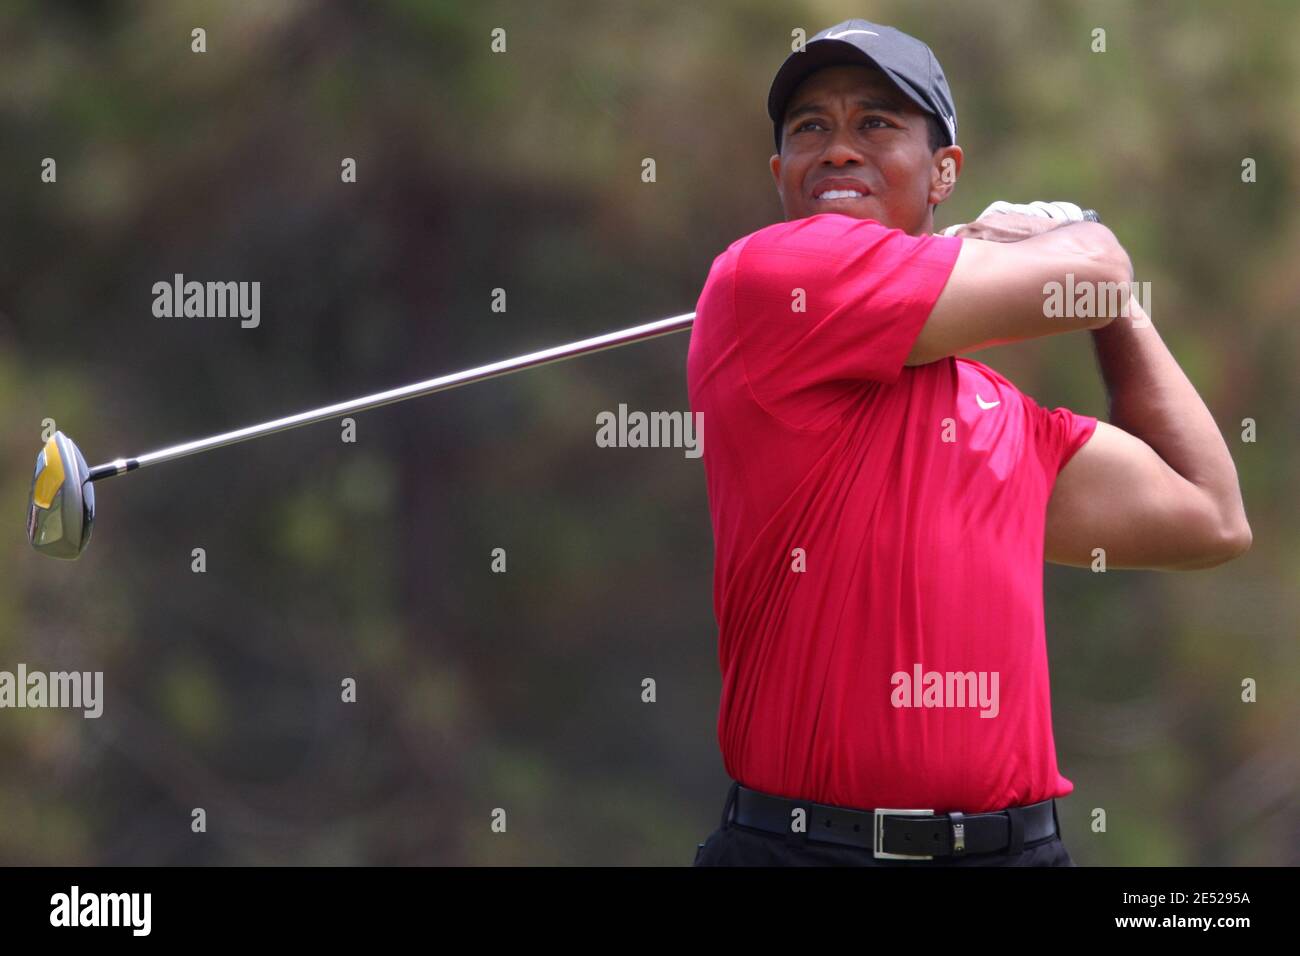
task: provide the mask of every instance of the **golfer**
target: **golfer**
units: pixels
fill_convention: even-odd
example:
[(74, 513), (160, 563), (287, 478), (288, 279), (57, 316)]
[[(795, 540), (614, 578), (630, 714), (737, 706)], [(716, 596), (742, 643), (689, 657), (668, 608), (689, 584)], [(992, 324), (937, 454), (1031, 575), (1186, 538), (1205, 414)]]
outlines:
[[(953, 99), (941, 67), (925, 43), (889, 27), (853, 19), (821, 32), (780, 66), (767, 99), (777, 150), (769, 162), (786, 219), (735, 241), (715, 260), (699, 300), (688, 356), (688, 395), (709, 428), (704, 457), (715, 544), (714, 598), (722, 682), (717, 732), (730, 786), (720, 826), (696, 849), (696, 865), (1071, 866), (1054, 805), (1074, 788), (1058, 767), (1053, 736), (1042, 595), (1043, 561), (1086, 568), (1198, 569), (1220, 564), (1246, 551), (1252, 541), (1233, 463), (1215, 422), (1134, 296), (1101, 314), (1062, 315), (1047, 304), (1053, 282), (1075, 291), (1133, 280), (1129, 257), (1109, 229), (1067, 202), (999, 203), (974, 222), (936, 235), (933, 213), (954, 191), (963, 160)], [(989, 345), (1090, 330), (1108, 396), (1111, 424), (1061, 407), (1045, 409), (995, 370), (960, 355)]]

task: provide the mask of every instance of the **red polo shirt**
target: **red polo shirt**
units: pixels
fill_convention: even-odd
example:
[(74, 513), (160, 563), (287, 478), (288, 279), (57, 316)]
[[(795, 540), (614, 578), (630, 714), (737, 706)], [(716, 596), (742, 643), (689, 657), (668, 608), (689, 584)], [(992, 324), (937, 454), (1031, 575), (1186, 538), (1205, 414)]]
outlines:
[(1068, 794), (1074, 786), (1058, 772), (1052, 731), (1042, 592), (1045, 510), (1057, 473), (1095, 430), (1096, 419), (1061, 408), (1045, 410), (995, 371), (976, 361), (952, 357), (913, 368), (903, 363), (951, 272), (963, 239), (933, 235), (919, 237), (840, 214), (821, 214), (764, 228), (737, 241), (716, 258), (698, 304), (687, 363), (691, 410), (704, 413), (704, 459), (715, 542), (714, 599), (722, 680), (718, 733), (726, 771), (743, 785), (784, 796), (847, 807), (987, 811)]

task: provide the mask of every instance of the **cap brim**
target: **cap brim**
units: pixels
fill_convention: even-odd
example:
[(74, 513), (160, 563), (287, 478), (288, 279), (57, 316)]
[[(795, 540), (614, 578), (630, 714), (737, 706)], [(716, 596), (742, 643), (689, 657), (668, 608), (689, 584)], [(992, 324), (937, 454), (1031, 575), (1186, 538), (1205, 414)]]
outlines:
[(790, 97), (805, 79), (817, 70), (836, 65), (862, 65), (876, 68), (886, 75), (897, 89), (926, 114), (933, 114), (933, 108), (920, 98), (888, 68), (851, 43), (843, 40), (822, 39), (809, 43), (803, 52), (792, 53), (778, 71), (769, 92), (768, 113), (774, 124), (781, 124)]

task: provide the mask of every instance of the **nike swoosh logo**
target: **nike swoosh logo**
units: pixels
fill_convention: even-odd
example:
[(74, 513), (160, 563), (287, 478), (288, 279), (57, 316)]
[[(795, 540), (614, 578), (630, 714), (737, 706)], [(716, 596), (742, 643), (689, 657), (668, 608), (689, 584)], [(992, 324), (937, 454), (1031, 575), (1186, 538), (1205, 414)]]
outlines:
[(985, 402), (977, 393), (976, 395), (977, 402), (980, 408), (986, 410), (994, 407), (1000, 404), (1000, 400), (989, 402)]

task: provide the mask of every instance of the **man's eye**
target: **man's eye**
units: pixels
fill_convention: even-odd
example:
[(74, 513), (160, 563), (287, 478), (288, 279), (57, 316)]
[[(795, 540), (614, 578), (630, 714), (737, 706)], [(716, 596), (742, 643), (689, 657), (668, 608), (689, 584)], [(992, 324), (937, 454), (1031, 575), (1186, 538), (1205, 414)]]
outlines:
[[(884, 127), (889, 127), (888, 121), (878, 116), (871, 116), (864, 119), (864, 126), (873, 123), (877, 123)], [(809, 120), (796, 127), (793, 132), (797, 133), (802, 131), (810, 126), (821, 126), (820, 121), (813, 120)], [(881, 127), (872, 127), (876, 129)]]

